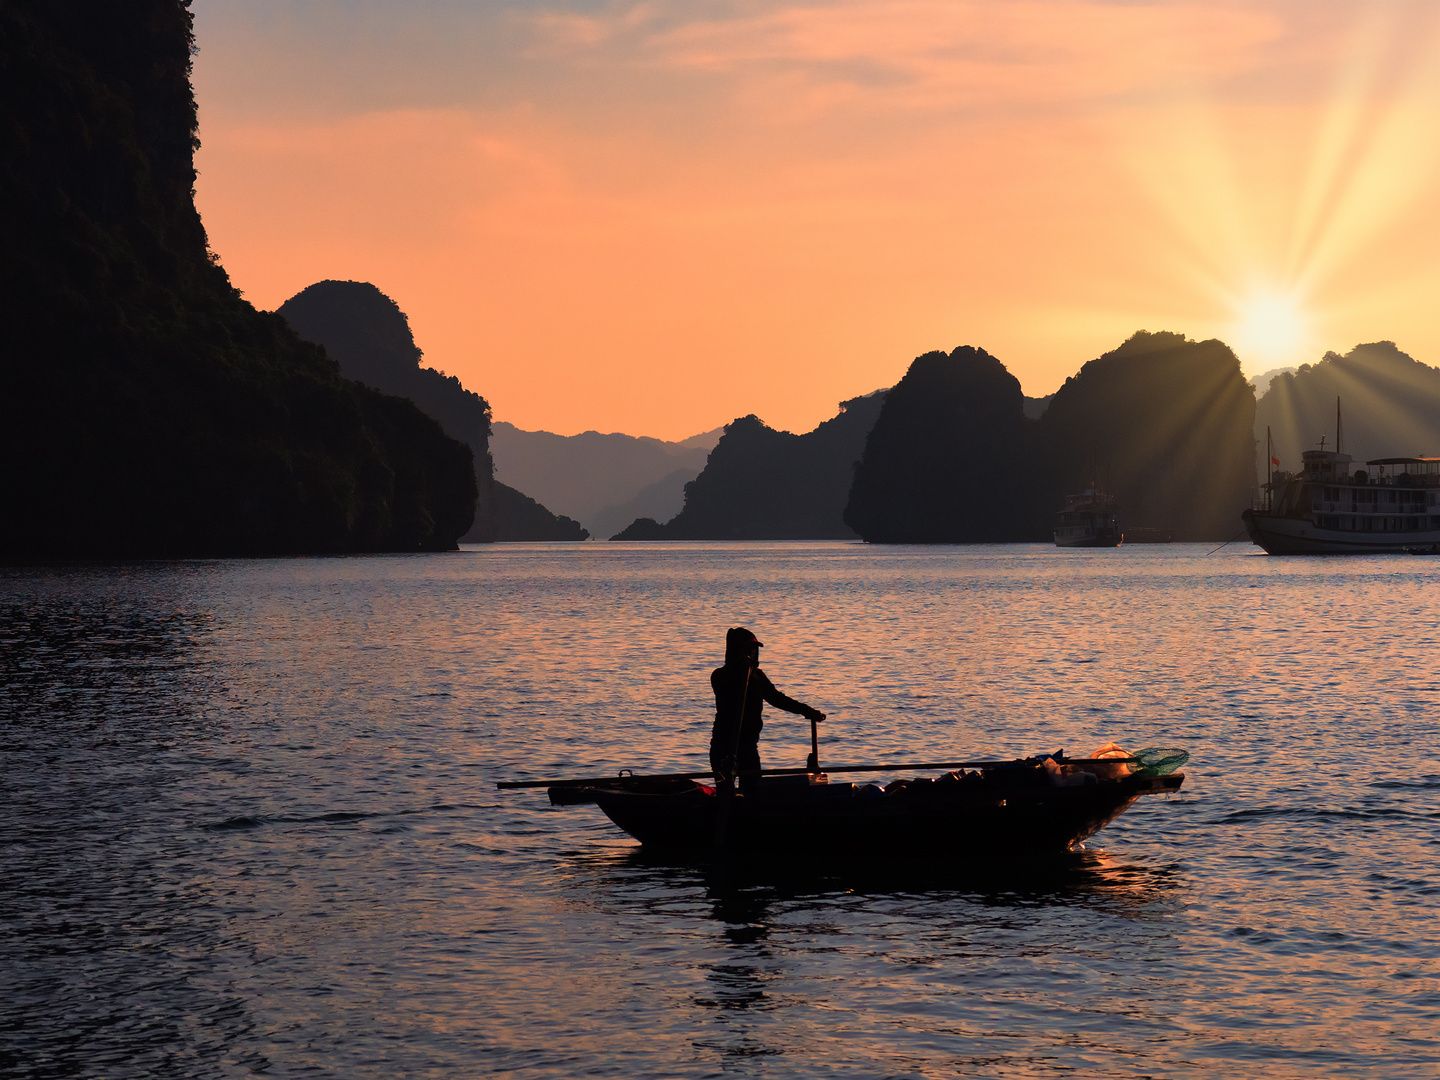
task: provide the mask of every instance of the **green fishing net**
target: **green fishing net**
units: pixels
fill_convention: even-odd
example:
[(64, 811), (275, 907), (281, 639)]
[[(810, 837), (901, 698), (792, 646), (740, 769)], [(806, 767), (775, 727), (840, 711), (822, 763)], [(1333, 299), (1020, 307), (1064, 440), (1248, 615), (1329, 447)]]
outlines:
[(1189, 761), (1189, 754), (1185, 750), (1173, 748), (1145, 748), (1131, 752), (1137, 766), (1132, 775), (1144, 777), (1158, 777), (1168, 775)]

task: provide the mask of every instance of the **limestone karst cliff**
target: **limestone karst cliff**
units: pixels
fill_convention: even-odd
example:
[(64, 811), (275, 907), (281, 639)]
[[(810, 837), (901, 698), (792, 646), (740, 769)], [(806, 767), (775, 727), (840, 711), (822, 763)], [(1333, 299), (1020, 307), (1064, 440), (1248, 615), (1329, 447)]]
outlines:
[(1239, 515), (1255, 494), (1254, 397), (1231, 350), (1219, 341), (1193, 342), (1177, 334), (1139, 332), (1068, 379), (1036, 420), (1026, 416), (1019, 385), (998, 360), (979, 348), (921, 355), (889, 395), (865, 447), (846, 511), (846, 521), (869, 541), (945, 543), (1047, 540), (1064, 496), (1098, 483), (1119, 501), (1121, 521), (1189, 540), (1227, 539), (1239, 529)]
[(843, 402), (837, 415), (802, 435), (772, 429), (752, 414), (732, 422), (711, 452), (703, 471), (685, 487), (685, 505), (679, 514), (664, 524), (642, 517), (613, 539), (674, 540), (715, 539), (761, 540), (854, 538), (855, 534), (841, 518), (854, 469), (866, 437), (879, 412), (884, 391)]
[(477, 495), (470, 452), (411, 404), (346, 380), (320, 348), (303, 341), (277, 316), (257, 311), (233, 288), (208, 245), (193, 199), (197, 118), (189, 77), (193, 39), (190, 11), (182, 1), (11, 0), (0, 6), (0, 94), (6, 149), (0, 164), (0, 400), (0, 504), (6, 509), (0, 556), (7, 559), (445, 549), (470, 527)]
[(1228, 540), (1240, 530), (1239, 516), (1256, 495), (1255, 399), (1233, 352), (1220, 340), (1191, 341), (1179, 334), (1137, 332), (1115, 349), (1088, 363), (1059, 389), (1037, 426), (1048, 484), (1045, 499), (1057, 509), (1065, 496), (1094, 480), (1118, 499), (1121, 524), (1156, 529), (1178, 540)]
[(407, 316), (393, 300), (370, 282), (328, 280), (309, 285), (276, 309), (303, 338), (324, 346), (346, 377), (414, 402), (424, 413), (439, 422), (447, 434), (466, 443), (472, 452), (479, 495), (474, 525), (461, 539), (467, 542), (489, 542), (497, 540), (584, 540), (589, 534), (573, 519), (554, 514), (535, 500), (496, 481), (490, 449), (491, 413), (487, 400), (462, 385), (458, 378), (421, 365), (423, 354), (414, 339)]
[(934, 542), (997, 542), (1035, 539), (1043, 527), (1046, 507), (1035, 504), (1032, 422), (1024, 414), (1024, 398), (1019, 383), (996, 358), (979, 348), (959, 347), (951, 353), (931, 352), (918, 357), (887, 397), (866, 442), (845, 509), (845, 520), (864, 540), (887, 543)]
[(1301, 450), (1318, 448), (1322, 436), (1328, 449), (1335, 446), (1337, 396), (1342, 404), (1343, 450), (1360, 461), (1376, 457), (1440, 455), (1440, 369), (1418, 362), (1388, 341), (1357, 345), (1343, 356), (1330, 351), (1321, 361), (1275, 377), (1257, 404), (1256, 435), (1262, 441), (1268, 425), (1283, 469), (1298, 470)]

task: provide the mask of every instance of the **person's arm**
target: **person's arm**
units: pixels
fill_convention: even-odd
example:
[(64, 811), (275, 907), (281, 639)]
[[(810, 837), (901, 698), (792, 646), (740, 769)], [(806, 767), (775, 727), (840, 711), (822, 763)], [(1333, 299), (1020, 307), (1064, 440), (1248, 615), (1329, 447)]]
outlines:
[(806, 718), (822, 722), (825, 718), (825, 714), (800, 701), (791, 698), (779, 691), (763, 672), (757, 669), (752, 673), (752, 678), (758, 678), (764, 700), (779, 709), (800, 715)]

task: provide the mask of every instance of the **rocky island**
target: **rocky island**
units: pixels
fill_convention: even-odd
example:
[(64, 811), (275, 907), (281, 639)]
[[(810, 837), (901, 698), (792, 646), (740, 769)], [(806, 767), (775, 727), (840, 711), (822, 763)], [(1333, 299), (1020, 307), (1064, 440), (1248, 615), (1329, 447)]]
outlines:
[(5, 104), (7, 150), (0, 171), (0, 420), (0, 501), (6, 509), (0, 557), (9, 560), (451, 549), (473, 524), (477, 490), (471, 451), (410, 402), (347, 380), (321, 347), (305, 342), (277, 315), (258, 311), (240, 295), (211, 251), (193, 197), (198, 126), (190, 77), (192, 16), (180, 0), (76, 0), (63, 4), (20, 0), (0, 5), (0, 97)]

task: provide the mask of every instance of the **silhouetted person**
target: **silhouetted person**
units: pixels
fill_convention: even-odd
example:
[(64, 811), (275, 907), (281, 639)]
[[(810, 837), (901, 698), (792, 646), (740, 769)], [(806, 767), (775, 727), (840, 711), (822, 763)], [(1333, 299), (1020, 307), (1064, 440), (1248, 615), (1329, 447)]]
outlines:
[[(761, 767), (758, 751), (758, 740), (763, 724), (761, 715), (764, 702), (812, 720), (824, 721), (825, 714), (780, 692), (759, 667), (759, 649), (762, 645), (748, 629), (737, 627), (727, 630), (725, 664), (711, 673), (711, 682), (716, 700), (716, 715), (710, 746), (710, 761), (718, 784), (731, 784), (738, 773), (746, 783), (758, 778)], [(742, 711), (741, 694), (745, 694)]]

